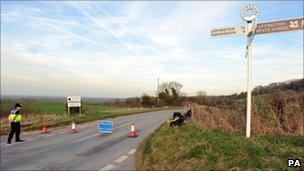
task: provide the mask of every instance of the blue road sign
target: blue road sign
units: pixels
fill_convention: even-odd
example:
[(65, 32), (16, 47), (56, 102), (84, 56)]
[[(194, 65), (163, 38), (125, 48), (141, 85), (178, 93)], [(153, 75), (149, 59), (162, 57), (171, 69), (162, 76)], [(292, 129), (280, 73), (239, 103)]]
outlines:
[(113, 122), (111, 121), (100, 121), (98, 124), (98, 128), (100, 132), (105, 133), (113, 133)]

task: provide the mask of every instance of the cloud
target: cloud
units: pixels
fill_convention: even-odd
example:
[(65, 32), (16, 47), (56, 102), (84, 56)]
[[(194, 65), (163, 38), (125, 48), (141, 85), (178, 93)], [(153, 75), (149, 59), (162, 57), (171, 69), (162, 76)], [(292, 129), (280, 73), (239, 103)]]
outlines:
[[(32, 13), (25, 8), (18, 14), (11, 14), (12, 18), (16, 15), (14, 20), (9, 21), (1, 21), (5, 26), (1, 33), (1, 90), (6, 93), (28, 93), (60, 95), (79, 94), (86, 96), (110, 96), (119, 97), (138, 96), (143, 93), (154, 94), (157, 76), (162, 81), (180, 81), (184, 86), (183, 91), (190, 95), (195, 95), (196, 91), (203, 90), (210, 94), (227, 94), (246, 90), (246, 60), (244, 56), (245, 50), (244, 43), (246, 38), (238, 38), (218, 40), (210, 39), (210, 29), (231, 24), (230, 17), (237, 15), (235, 11), (239, 11), (239, 4), (235, 2), (116, 2), (74, 2), (70, 1), (52, 5), (48, 2), (43, 3), (46, 9), (40, 11), (39, 6), (32, 5), (39, 10)], [(293, 43), (283, 44), (291, 40), (277, 41), (261, 38), (255, 39), (254, 50), (254, 84), (262, 84), (272, 81), (301, 77), (301, 60), (304, 56), (299, 52), (301, 43), (297, 37), (293, 37)], [(45, 84), (48, 88), (38, 88)], [(20, 83), (18, 88), (13, 82)], [(18, 24), (18, 28), (13, 27)]]

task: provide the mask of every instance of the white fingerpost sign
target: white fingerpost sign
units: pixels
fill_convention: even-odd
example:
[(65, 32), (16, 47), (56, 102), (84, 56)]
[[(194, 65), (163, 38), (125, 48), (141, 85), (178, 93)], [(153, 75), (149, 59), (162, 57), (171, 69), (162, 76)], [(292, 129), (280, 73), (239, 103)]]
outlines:
[(79, 96), (68, 96), (67, 99), (68, 115), (69, 114), (71, 113), (71, 108), (77, 108), (75, 109), (79, 112), (77, 113), (81, 113), (81, 97)]
[(248, 30), (247, 26), (237, 26), (233, 27), (229, 27), (217, 28), (211, 30), (211, 37), (214, 38), (226, 36), (233, 36), (246, 35), (248, 32)]
[[(263, 23), (257, 24), (257, 17), (259, 14), (259, 10), (257, 6), (253, 4), (249, 4), (244, 7), (241, 11), (241, 18), (247, 22), (247, 26), (229, 27), (219, 28), (211, 30), (211, 37), (233, 36), (234, 35), (242, 35), (246, 34), (247, 36), (246, 54), (247, 60), (247, 102), (246, 125), (246, 137), (250, 138), (251, 130), (251, 100), (252, 68), (252, 42), (255, 35), (271, 33), (291, 31), (298, 30), (304, 30), (304, 18), (297, 18), (285, 20), (278, 21), (274, 21)], [(248, 13), (251, 12), (251, 15)]]
[[(252, 41), (254, 37), (256, 29), (257, 22), (256, 19), (259, 14), (259, 10), (257, 6), (253, 4), (250, 4), (246, 6), (241, 10), (241, 16), (247, 23), (248, 32), (247, 37), (246, 53), (247, 61), (247, 105), (246, 124), (246, 137), (250, 138), (251, 128), (251, 96), (252, 72)], [(248, 15), (248, 12), (251, 11), (254, 13), (252, 15)]]

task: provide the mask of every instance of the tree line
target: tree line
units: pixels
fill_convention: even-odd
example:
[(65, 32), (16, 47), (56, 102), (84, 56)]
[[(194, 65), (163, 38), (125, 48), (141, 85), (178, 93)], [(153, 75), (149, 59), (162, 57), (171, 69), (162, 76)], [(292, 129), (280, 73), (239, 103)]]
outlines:
[[(203, 91), (198, 91), (196, 96), (188, 96), (182, 92), (183, 85), (181, 83), (174, 81), (169, 82), (165, 82), (160, 85), (159, 90), (159, 94), (156, 92), (155, 96), (152, 96), (145, 93), (140, 97), (135, 97), (124, 99), (115, 99), (108, 103), (109, 105), (124, 106), (139, 106), (148, 107), (171, 106), (180, 106), (186, 103), (191, 102), (195, 102), (199, 104), (210, 106), (229, 108), (235, 108), (234, 103), (235, 105), (235, 100), (245, 99), (247, 95), (247, 92), (234, 93), (230, 95), (212, 96), (207, 96), (207, 93)], [(298, 79), (282, 82), (272, 83), (266, 86), (256, 86), (252, 91), (253, 96), (273, 93), (275, 91), (281, 91), (292, 90), (298, 92), (304, 92), (304, 78)], [(159, 96), (159, 102), (157, 97)]]

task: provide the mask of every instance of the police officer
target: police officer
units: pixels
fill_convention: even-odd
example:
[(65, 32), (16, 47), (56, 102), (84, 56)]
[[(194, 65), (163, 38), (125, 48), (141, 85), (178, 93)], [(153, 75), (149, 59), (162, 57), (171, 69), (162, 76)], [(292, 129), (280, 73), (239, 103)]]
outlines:
[(20, 109), (23, 107), (19, 104), (21, 103), (16, 103), (13, 110), (11, 110), (9, 117), (9, 121), (11, 125), (11, 130), (8, 137), (8, 142), (6, 143), (10, 144), (14, 134), (16, 133), (15, 138), (16, 142), (22, 142), (25, 140), (21, 140), (20, 137), (20, 123), (22, 120), (22, 116), (20, 114)]

